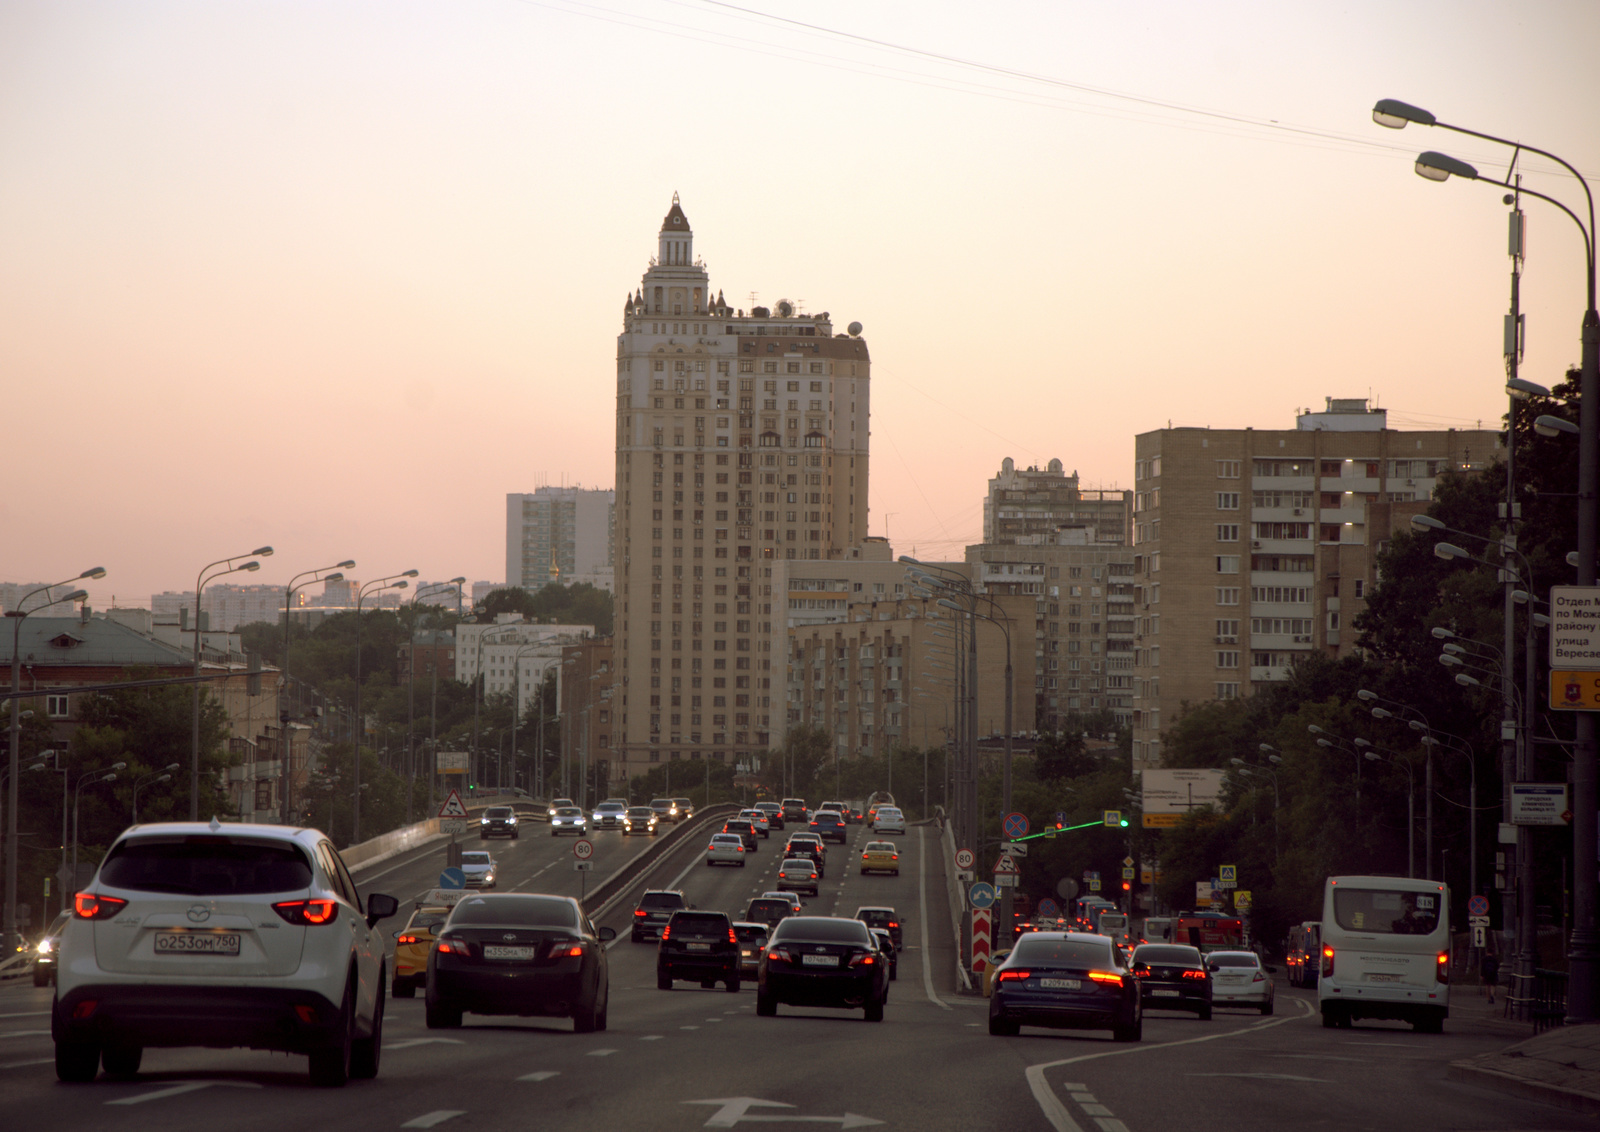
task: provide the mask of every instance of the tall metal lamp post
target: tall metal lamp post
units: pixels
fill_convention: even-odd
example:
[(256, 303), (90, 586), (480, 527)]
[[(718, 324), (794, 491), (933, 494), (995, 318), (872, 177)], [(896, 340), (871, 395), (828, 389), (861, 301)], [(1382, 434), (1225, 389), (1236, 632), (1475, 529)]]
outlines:
[[(16, 608), (5, 612), (5, 616), (13, 620), (13, 648), (11, 666), (11, 697), (9, 701), (9, 780), (6, 793), (6, 861), (3, 923), (5, 954), (10, 955), (17, 942), (16, 911), (17, 907), (18, 811), (18, 784), (20, 753), (20, 631), (22, 620), (35, 611), (23, 608), (30, 598), (78, 580), (103, 578), (107, 572), (101, 567), (95, 567), (64, 581), (37, 588), (23, 595)], [(89, 594), (78, 588), (62, 598), (61, 602), (73, 603), (86, 600)], [(59, 602), (47, 602), (41, 609)]]
[[(200, 626), (201, 604), (205, 585), (216, 578), (238, 572), (254, 572), (260, 569), (260, 563), (254, 559), (272, 556), (272, 546), (264, 546), (250, 552), (217, 560), (204, 566), (197, 576), (193, 628), (193, 701), (189, 820), (199, 821), (199, 782), (201, 715), (202, 692), (200, 682), (202, 663), (202, 639)], [(252, 559), (237, 565), (233, 565), (241, 558)]]
[(359, 843), (360, 821), (361, 782), (360, 777), (363, 745), (365, 732), (362, 708), (361, 659), (361, 622), (362, 604), (366, 595), (389, 589), (403, 589), (409, 586), (409, 579), (417, 576), (419, 571), (412, 569), (399, 574), (375, 580), (358, 587), (356, 613), (355, 685), (355, 744), (353, 764), (352, 825), (351, 844)]
[[(416, 647), (415, 614), (417, 604), (423, 596), (433, 593), (456, 593), (459, 606), (460, 591), (466, 580), (463, 575), (445, 583), (432, 583), (419, 586), (414, 593), (411, 603), (412, 615), (408, 631), (410, 638), (407, 644), (408, 672), (407, 687), (407, 730), (406, 747), (407, 777), (407, 803), (406, 816), (407, 824), (411, 822), (413, 806), (413, 793), (416, 774), (413, 739), (414, 715), (415, 651)], [(437, 658), (434, 638), (430, 637), (430, 655), (436, 666)], [(430, 801), (432, 773), (430, 768)]]
[[(292, 824), (292, 794), (293, 790), (292, 751), (289, 728), (292, 715), (289, 696), (289, 670), (291, 614), (293, 596), (297, 589), (316, 581), (328, 582), (344, 580), (343, 570), (353, 568), (356, 564), (354, 560), (345, 560), (332, 567), (319, 568), (293, 576), (286, 588), (284, 602), (284, 638), (280, 677), (281, 687), (279, 706), (281, 753), (280, 821), (286, 825)], [(323, 574), (327, 569), (337, 572)]]
[[(1548, 158), (1565, 168), (1581, 185), (1587, 207), (1587, 223), (1561, 201), (1518, 185), (1516, 191), (1548, 202), (1563, 211), (1578, 226), (1584, 242), (1587, 303), (1581, 326), (1581, 343), (1578, 500), (1578, 557), (1575, 583), (1592, 588), (1597, 580), (1597, 536), (1600, 532), (1600, 314), (1596, 305), (1596, 233), (1594, 201), (1588, 183), (1574, 166), (1553, 153), (1511, 140), (1439, 121), (1433, 113), (1397, 100), (1383, 98), (1372, 109), (1375, 123), (1396, 130), (1412, 124), (1441, 128)], [(1573, 924), (1568, 944), (1567, 1022), (1576, 1023), (1596, 1022), (1600, 980), (1600, 925), (1597, 921), (1597, 853), (1596, 776), (1597, 772), (1596, 711), (1577, 712), (1573, 787)], [(1415, 172), (1432, 181), (1446, 181), (1452, 174), (1470, 180), (1481, 180), (1473, 165), (1431, 150), (1418, 156)], [(1519, 780), (1531, 773), (1531, 743), (1521, 748), (1527, 765), (1519, 765)]]

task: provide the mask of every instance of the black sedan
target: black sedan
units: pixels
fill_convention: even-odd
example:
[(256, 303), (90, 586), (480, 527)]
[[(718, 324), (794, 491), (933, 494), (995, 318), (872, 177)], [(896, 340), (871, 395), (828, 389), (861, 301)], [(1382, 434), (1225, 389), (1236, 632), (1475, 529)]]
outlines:
[(1146, 1009), (1184, 1010), (1197, 1013), (1202, 1021), (1212, 1018), (1212, 977), (1198, 948), (1187, 945), (1153, 943), (1140, 945), (1131, 953), (1130, 966), (1140, 985), (1142, 1001)]
[(1024, 935), (995, 973), (989, 1018), (989, 1033), (998, 1036), (1016, 1036), (1022, 1025), (1078, 1029), (1109, 1029), (1117, 1042), (1136, 1042), (1142, 1038), (1142, 1013), (1138, 980), (1122, 964), (1115, 945), (1107, 936), (1075, 932), (1043, 932)]
[(882, 1022), (888, 991), (889, 962), (866, 925), (858, 920), (834, 917), (792, 916), (781, 920), (773, 929), (758, 971), (757, 1015), (770, 1017), (776, 1014), (779, 1003), (796, 1006), (852, 1009), (863, 1008), (866, 1021)]
[(426, 978), (426, 1025), (431, 1029), (460, 1027), (464, 1012), (491, 1015), (572, 1017), (576, 1033), (606, 1029), (609, 991), (605, 943), (616, 937), (611, 927), (595, 928), (576, 900), (562, 896), (508, 893), (472, 895), (459, 902), (438, 934), (429, 957)]

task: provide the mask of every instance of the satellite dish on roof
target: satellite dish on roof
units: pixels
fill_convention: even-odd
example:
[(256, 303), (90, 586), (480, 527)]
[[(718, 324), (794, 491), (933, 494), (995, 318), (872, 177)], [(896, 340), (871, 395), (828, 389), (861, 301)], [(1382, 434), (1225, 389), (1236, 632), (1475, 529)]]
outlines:
[(848, 333), (853, 337), (859, 337), (863, 329), (862, 324), (858, 321), (853, 321), (847, 327)]
[(780, 299), (776, 305), (776, 309), (779, 316), (786, 318), (794, 316), (795, 307), (788, 299)]

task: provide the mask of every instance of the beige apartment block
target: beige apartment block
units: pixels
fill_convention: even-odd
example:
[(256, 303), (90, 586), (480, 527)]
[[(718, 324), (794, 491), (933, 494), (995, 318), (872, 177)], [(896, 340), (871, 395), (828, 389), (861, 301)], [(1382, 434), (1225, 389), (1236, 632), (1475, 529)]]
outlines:
[(1286, 678), (1292, 665), (1314, 653), (1337, 656), (1352, 649), (1351, 619), (1362, 608), (1373, 577), (1372, 556), (1413, 504), (1422, 510), (1444, 471), (1480, 469), (1501, 453), (1495, 430), (1412, 431), (1388, 429), (1384, 410), (1370, 408), (1365, 400), (1329, 399), (1323, 412), (1304, 411), (1287, 430), (1168, 428), (1136, 436), (1134, 526), (1133, 769), (1160, 765), (1162, 737), (1187, 705), (1242, 696)]
[(979, 545), (967, 548), (967, 559), (981, 592), (1017, 600), (1020, 618), (1013, 627), (1018, 650), (1032, 652), (1034, 713), (1039, 731), (1060, 731), (1066, 715), (1111, 710), (1125, 727), (1132, 723), (1134, 662), (1135, 554), (1130, 546), (1094, 543), (1092, 527), (1055, 530), (1049, 544)]
[(675, 196), (640, 287), (625, 300), (617, 350), (616, 453), (616, 690), (613, 696), (612, 776), (635, 775), (669, 759), (747, 761), (782, 736), (787, 640), (781, 570), (789, 562), (840, 558), (867, 534), (870, 358), (858, 324), (837, 335), (828, 314), (806, 315), (790, 300), (735, 311), (711, 288), (705, 265), (694, 256), (691, 227)]
[(1010, 456), (1003, 460), (1000, 473), (989, 481), (984, 504), (984, 544), (1043, 545), (1055, 542), (1059, 528), (1086, 527), (1091, 533), (1088, 541), (1099, 544), (1128, 545), (1131, 537), (1132, 491), (1121, 489), (1081, 489), (1077, 471), (1067, 476), (1061, 459), (1051, 459), (1045, 468), (1018, 469)]

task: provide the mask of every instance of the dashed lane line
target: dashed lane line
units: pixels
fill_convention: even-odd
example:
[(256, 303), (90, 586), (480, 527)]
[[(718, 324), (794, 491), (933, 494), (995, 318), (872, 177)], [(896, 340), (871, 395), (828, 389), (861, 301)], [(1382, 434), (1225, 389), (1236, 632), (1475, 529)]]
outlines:
[(559, 1075), (559, 1071), (536, 1071), (518, 1077), (517, 1080), (524, 1081), (541, 1082), (552, 1078)]
[(428, 1129), (461, 1115), (465, 1115), (466, 1110), (436, 1110), (417, 1117), (401, 1125), (402, 1128), (411, 1128)]

